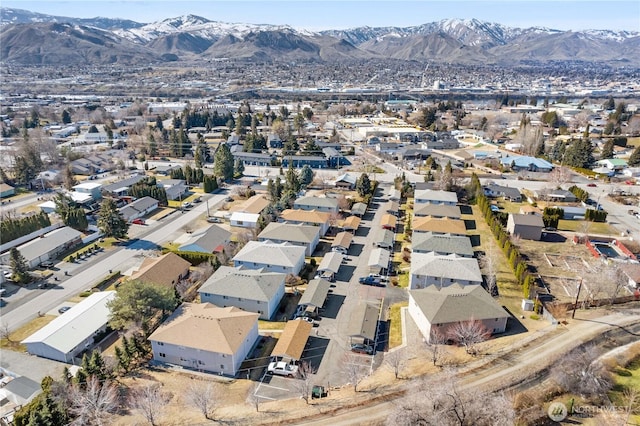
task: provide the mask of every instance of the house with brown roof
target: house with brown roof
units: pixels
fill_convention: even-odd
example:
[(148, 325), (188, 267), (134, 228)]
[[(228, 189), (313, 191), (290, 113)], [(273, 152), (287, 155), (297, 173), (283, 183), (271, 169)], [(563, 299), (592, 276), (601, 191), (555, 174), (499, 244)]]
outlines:
[(320, 236), (324, 236), (329, 229), (330, 225), (331, 213), (323, 212), (312, 210), (311, 211), (298, 209), (285, 209), (280, 215), (279, 222), (294, 224), (297, 224), (320, 227)]
[(235, 307), (221, 308), (209, 303), (184, 303), (148, 338), (151, 343), (154, 361), (227, 376), (235, 376), (244, 360), (250, 352), (258, 339), (258, 314), (244, 311)]
[(348, 216), (343, 222), (343, 223), (342, 227), (344, 231), (349, 231), (353, 232), (357, 231), (358, 228), (361, 222), (361, 218), (357, 216)]
[(438, 204), (426, 203), (421, 204), (416, 204), (414, 207), (414, 217), (421, 217), (430, 216), (436, 218), (440, 218), (461, 219), (461, 211), (459, 206), (455, 205)]
[(436, 234), (466, 235), (466, 227), (464, 221), (455, 219), (443, 218), (436, 218), (429, 216), (419, 217), (415, 218), (412, 224), (413, 232), (431, 232)]
[(149, 257), (144, 259), (140, 267), (130, 278), (132, 280), (138, 280), (143, 282), (159, 284), (173, 287), (182, 279), (189, 275), (189, 271), (190, 263), (174, 253), (170, 252), (156, 258)]
[(250, 213), (255, 214), (259, 214), (269, 205), (269, 201), (265, 195), (261, 194), (258, 194), (251, 197), (242, 203), (238, 205), (231, 208), (230, 211), (235, 212)]

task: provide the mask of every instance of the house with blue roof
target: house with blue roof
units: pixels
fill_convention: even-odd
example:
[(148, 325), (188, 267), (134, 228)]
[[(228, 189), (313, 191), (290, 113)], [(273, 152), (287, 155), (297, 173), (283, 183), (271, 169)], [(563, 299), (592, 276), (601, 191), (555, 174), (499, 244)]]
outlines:
[(499, 160), (503, 166), (510, 167), (514, 171), (523, 171), (521, 170), (536, 172), (549, 172), (553, 170), (553, 165), (544, 159), (528, 156), (508, 156)]

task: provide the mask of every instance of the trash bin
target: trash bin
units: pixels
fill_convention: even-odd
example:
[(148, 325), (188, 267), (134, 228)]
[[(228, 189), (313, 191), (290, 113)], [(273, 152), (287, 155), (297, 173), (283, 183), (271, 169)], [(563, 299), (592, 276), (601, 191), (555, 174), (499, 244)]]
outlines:
[(322, 386), (313, 386), (312, 391), (312, 399), (316, 399), (325, 397), (327, 396), (327, 392), (326, 392), (324, 387)]

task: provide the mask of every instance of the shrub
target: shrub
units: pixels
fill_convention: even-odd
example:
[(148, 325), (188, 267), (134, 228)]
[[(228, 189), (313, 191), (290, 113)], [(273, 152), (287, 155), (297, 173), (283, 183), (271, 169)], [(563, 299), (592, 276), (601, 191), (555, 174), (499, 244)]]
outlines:
[(79, 297), (83, 297), (82, 298), (90, 296), (92, 293), (92, 291), (87, 290), (82, 292), (79, 295)]

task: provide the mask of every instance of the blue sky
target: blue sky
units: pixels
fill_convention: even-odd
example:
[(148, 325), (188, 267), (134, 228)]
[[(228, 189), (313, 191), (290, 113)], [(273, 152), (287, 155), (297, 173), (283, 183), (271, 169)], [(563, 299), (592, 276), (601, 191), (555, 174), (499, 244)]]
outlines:
[(291, 1), (277, 0), (266, 1), (174, 0), (68, 0), (64, 1), (52, 0), (31, 1), (27, 0), (2, 0), (1, 6), (17, 8), (54, 15), (87, 18), (98, 17), (123, 18), (146, 23), (187, 14), (195, 14), (215, 21), (263, 24), (287, 24), (294, 27), (314, 30), (363, 26), (412, 26), (448, 18), (474, 18), (515, 27), (540, 26), (563, 30), (602, 29), (640, 31), (640, 1), (590, 0), (573, 1), (565, 0), (543, 1), (507, 0), (496, 1), (464, 0), (434, 1), (430, 0), (396, 1), (357, 0), (353, 1), (326, 0), (322, 1), (304, 0)]

